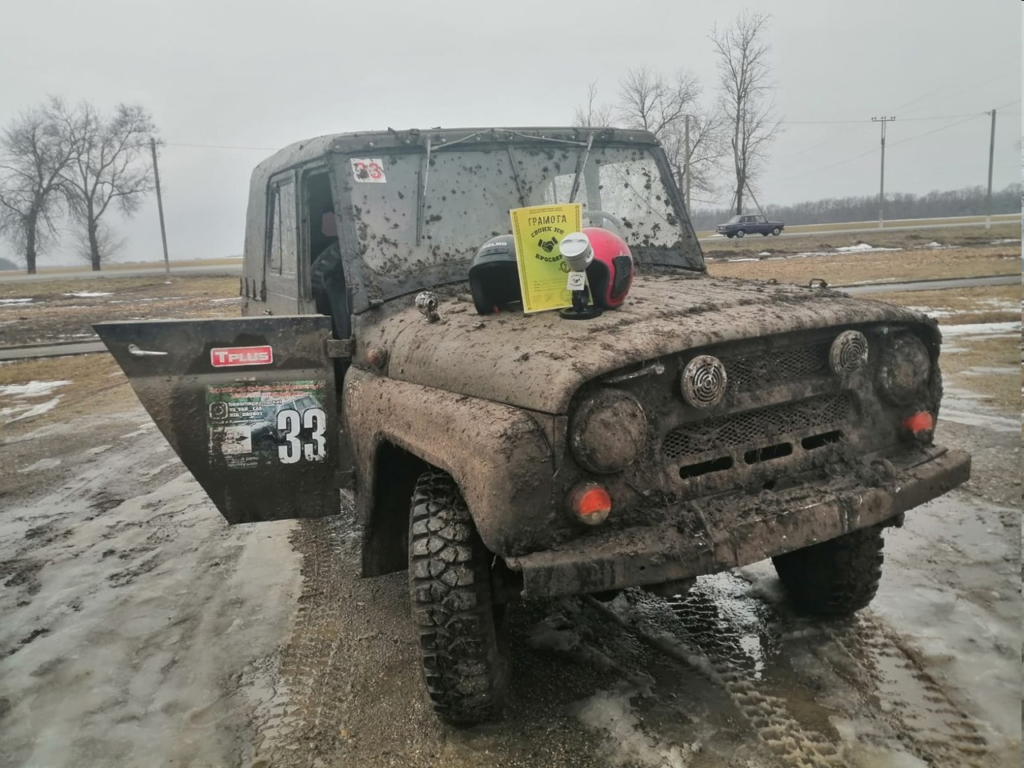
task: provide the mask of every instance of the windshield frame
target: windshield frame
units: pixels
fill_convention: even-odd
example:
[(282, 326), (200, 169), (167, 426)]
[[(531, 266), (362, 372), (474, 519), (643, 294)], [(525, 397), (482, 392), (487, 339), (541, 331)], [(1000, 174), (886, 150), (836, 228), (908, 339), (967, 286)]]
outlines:
[[(545, 136), (538, 130), (508, 131), (492, 129), (465, 132), (463, 136), (439, 143), (436, 138), (424, 135), (395, 146), (359, 149), (331, 147), (329, 165), (334, 198), (340, 212), (338, 232), (352, 313), (359, 314), (391, 300), (423, 290), (465, 281), (470, 260), (452, 260), (431, 265), (408, 274), (389, 276), (380, 274), (369, 268), (362, 258), (362, 247), (358, 233), (359, 215), (353, 201), (354, 186), (349, 173), (350, 160), (373, 153), (393, 155), (418, 155), (421, 159), (421, 169), (426, 161), (429, 141), (431, 153), (461, 150), (454, 145), (472, 141), (472, 150), (487, 150), (514, 153), (519, 150), (554, 142), (575, 144), (583, 148), (588, 144), (588, 134)], [(659, 144), (649, 141), (636, 141), (630, 136), (618, 136), (619, 131), (599, 129), (592, 131), (594, 148), (644, 149), (654, 161), (676, 221), (675, 227), (682, 247), (676, 249), (630, 246), (639, 265), (702, 273), (706, 271), (702, 252), (666, 158)], [(421, 178), (417, 190), (417, 209), (422, 205), (423, 183)], [(490, 233), (481, 233), (481, 244)]]

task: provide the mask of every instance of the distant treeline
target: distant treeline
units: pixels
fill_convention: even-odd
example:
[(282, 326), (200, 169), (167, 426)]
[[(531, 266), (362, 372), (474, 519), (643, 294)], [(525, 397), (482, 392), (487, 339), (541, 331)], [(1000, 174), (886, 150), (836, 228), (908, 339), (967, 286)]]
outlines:
[[(886, 194), (885, 219), (934, 218), (985, 214), (985, 187), (976, 186), (951, 191), (933, 191), (923, 195), (908, 193)], [(763, 210), (766, 216), (789, 225), (863, 221), (872, 221), (878, 218), (878, 195), (826, 199), (787, 205), (766, 205)], [(992, 213), (1018, 213), (1022, 209), (1021, 184), (1015, 183), (997, 192), (993, 190)], [(692, 215), (692, 224), (697, 231), (714, 229), (716, 225), (728, 220), (734, 213), (729, 208), (696, 210)], [(746, 212), (757, 213), (756, 207)]]

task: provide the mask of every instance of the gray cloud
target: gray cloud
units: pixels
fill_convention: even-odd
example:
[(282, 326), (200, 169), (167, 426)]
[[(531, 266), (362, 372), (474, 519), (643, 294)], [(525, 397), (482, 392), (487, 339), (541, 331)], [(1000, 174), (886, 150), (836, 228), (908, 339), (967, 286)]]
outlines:
[[(716, 72), (707, 35), (713, 23), (728, 24), (744, 3), (556, 2), (532, 0), (503, 4), (476, 2), (235, 2), (95, 0), (7, 4), (0, 32), (0, 124), (51, 94), (109, 105), (117, 101), (140, 101), (151, 109), (168, 143), (160, 160), (172, 258), (212, 257), (240, 252), (249, 173), (269, 151), (184, 147), (186, 143), (273, 148), (322, 133), (387, 127), (568, 124), (590, 81), (611, 99), (623, 71), (641, 64), (667, 73), (684, 66), (702, 79), (707, 100), (714, 97)], [(977, 113), (1021, 98), (1021, 22), (1018, 4), (997, 0), (862, 0), (856, 3), (781, 0), (773, 4), (773, 60), (778, 113), (788, 121), (868, 119), (872, 114), (895, 113), (900, 119), (888, 129), (887, 190), (917, 192), (985, 183), (989, 125), (984, 115), (933, 134), (903, 141), (957, 122), (957, 118), (929, 121), (909, 118)], [(773, 148), (771, 166), (761, 182), (761, 201), (781, 202), (874, 192), (877, 188), (879, 130), (871, 124), (790, 124)], [(999, 114), (995, 180), (997, 188), (1020, 179), (1020, 101)], [(154, 201), (129, 223), (110, 220), (128, 237), (127, 260), (161, 257)], [(827, 167), (866, 152), (863, 158)]]

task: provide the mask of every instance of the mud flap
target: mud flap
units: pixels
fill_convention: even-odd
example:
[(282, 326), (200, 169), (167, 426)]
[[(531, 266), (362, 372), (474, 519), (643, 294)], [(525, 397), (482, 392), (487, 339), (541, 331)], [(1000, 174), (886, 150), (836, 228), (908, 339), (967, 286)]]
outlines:
[(314, 518), (338, 513), (341, 504), (335, 482), (339, 448), (339, 425), (333, 361), (328, 357), (326, 343), (331, 334), (330, 318), (320, 316), (279, 316), (254, 318), (97, 323), (95, 330), (126, 374), (136, 394), (179, 457), (230, 524), (296, 518)]

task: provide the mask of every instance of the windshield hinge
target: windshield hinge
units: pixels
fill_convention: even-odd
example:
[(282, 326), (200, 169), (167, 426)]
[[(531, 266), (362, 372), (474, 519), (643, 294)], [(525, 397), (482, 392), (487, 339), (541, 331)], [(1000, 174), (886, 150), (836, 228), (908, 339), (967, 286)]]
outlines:
[(353, 357), (355, 344), (353, 339), (332, 339), (326, 339), (325, 345), (326, 347), (326, 353), (329, 358), (343, 358), (345, 359)]

